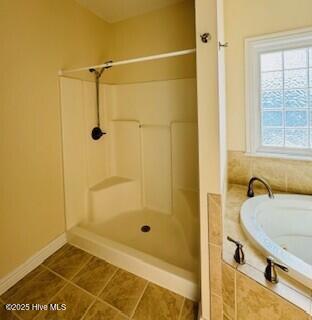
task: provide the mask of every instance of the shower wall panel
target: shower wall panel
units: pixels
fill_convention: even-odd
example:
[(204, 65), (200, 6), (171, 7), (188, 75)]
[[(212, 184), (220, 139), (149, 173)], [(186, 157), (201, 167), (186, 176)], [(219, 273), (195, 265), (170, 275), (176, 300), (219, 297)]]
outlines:
[(85, 123), (84, 118), (83, 81), (61, 78), (60, 82), (61, 94), (62, 116), (63, 159), (64, 179), (65, 201), (66, 223), (68, 229), (80, 222), (84, 217), (86, 211), (87, 179), (87, 166), (85, 138), (83, 129)]
[[(105, 135), (100, 139), (96, 141), (91, 138), (91, 131), (97, 124), (97, 117), (96, 100), (95, 85), (93, 82), (83, 81), (83, 92), (84, 114), (84, 123), (83, 132), (84, 142), (86, 146), (87, 169), (88, 181), (88, 186), (89, 188), (102, 181), (110, 176), (110, 154), (109, 156), (110, 141), (109, 136)], [(108, 106), (110, 103), (110, 86), (105, 85), (101, 85), (100, 104), (100, 121), (102, 129), (108, 131)]]
[(170, 127), (165, 126), (147, 125), (142, 125), (141, 131), (142, 137), (143, 173), (143, 205), (148, 208), (165, 213), (171, 214), (172, 210), (172, 201), (171, 188), (172, 184), (171, 177), (171, 156), (170, 133)]

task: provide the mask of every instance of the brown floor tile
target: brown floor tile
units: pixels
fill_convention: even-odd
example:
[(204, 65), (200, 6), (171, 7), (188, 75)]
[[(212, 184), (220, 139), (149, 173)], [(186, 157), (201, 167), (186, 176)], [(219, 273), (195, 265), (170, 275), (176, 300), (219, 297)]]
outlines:
[(45, 261), (43, 264), (48, 267), (55, 272), (59, 274), (68, 279), (71, 279), (87, 260), (91, 258), (91, 255), (84, 251), (68, 244), (66, 244), (60, 249)]
[(30, 282), (37, 276), (45, 270), (42, 266), (39, 266), (28, 274), (18, 282), (12, 287), (3, 294), (2, 294), (1, 298), (3, 301), (7, 301), (9, 298), (9, 297), (13, 296), (23, 287)]
[(107, 283), (113, 274), (117, 269), (116, 267), (110, 264), (103, 260), (99, 259), (96, 257), (92, 257), (91, 259), (75, 277), (72, 281), (81, 287), (88, 291), (94, 295), (98, 295)]
[[(24, 304), (45, 304), (65, 285), (65, 281), (59, 277), (47, 270), (40, 271), (36, 276), (30, 275), (19, 282), (2, 296), (2, 298), (5, 303)], [(35, 310), (30, 310), (28, 311), (17, 311), (16, 313), (24, 319), (27, 320), (31, 319), (39, 312)]]
[(136, 311), (133, 319), (138, 320), (158, 320), (162, 319), (171, 320), (178, 320), (183, 301), (183, 297), (176, 294), (170, 291), (160, 287), (154, 284), (149, 283), (147, 288), (140, 302)]
[(59, 304), (57, 305), (66, 304), (66, 310), (55, 311), (51, 310), (47, 311), (41, 313), (37, 319), (43, 320), (80, 320), (85, 313), (87, 309), (95, 298), (92, 297), (82, 290), (70, 284), (68, 284), (65, 288), (61, 290), (57, 296), (49, 303), (54, 304)]
[(100, 297), (111, 305), (122, 311), (125, 315), (130, 316), (132, 313), (138, 301), (139, 300), (147, 282), (147, 281), (130, 273), (123, 270), (118, 270), (117, 272), (101, 294)]
[(90, 309), (87, 313), (84, 319), (85, 320), (127, 320), (127, 318), (122, 315), (117, 311), (109, 306), (101, 302), (97, 301)]
[(18, 320), (18, 319), (11, 311), (7, 311), (2, 303), (0, 303), (0, 319), (3, 320)]
[(181, 314), (181, 316), (180, 320), (195, 320), (197, 319), (198, 311), (198, 304), (190, 300), (186, 299), (185, 298), (185, 302), (184, 302)]

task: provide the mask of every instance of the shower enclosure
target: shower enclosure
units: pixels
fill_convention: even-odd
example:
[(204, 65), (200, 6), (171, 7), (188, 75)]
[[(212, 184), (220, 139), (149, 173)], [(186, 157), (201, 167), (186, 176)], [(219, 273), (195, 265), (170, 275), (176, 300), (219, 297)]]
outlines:
[[(60, 77), (63, 136), (63, 151), (67, 232), (69, 241), (73, 244), (127, 270), (192, 299), (198, 299), (199, 247), (198, 168), (196, 78), (143, 82), (128, 84), (106, 84), (105, 80), (111, 70), (107, 68), (102, 75), (101, 82), (96, 90), (96, 82)], [(105, 131), (105, 135), (94, 140), (93, 131), (96, 124)]]

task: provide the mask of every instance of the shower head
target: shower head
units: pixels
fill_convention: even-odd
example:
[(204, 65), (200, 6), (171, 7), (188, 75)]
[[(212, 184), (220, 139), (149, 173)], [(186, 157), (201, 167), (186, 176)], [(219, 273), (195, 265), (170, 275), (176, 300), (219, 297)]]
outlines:
[(102, 74), (105, 69), (105, 67), (102, 67), (99, 71), (93, 68), (89, 69), (89, 72), (94, 73), (95, 73), (95, 76), (97, 80), (100, 79), (100, 78)]

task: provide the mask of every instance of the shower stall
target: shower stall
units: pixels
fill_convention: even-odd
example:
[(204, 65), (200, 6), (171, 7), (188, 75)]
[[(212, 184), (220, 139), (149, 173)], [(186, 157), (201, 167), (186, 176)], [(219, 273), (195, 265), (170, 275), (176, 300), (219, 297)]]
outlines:
[[(60, 78), (61, 96), (66, 217), (68, 238), (71, 243), (118, 266), (192, 299), (198, 299), (199, 249), (198, 166), (197, 122), (196, 79), (192, 78), (131, 83), (109, 84), (106, 79), (112, 69), (105, 68), (96, 89), (96, 81), (67, 78), (64, 72)], [(94, 139), (95, 125), (106, 134)], [(90, 72), (86, 68), (77, 71)], [(109, 62), (105, 67), (112, 67)], [(190, 49), (189, 55), (195, 51)]]

